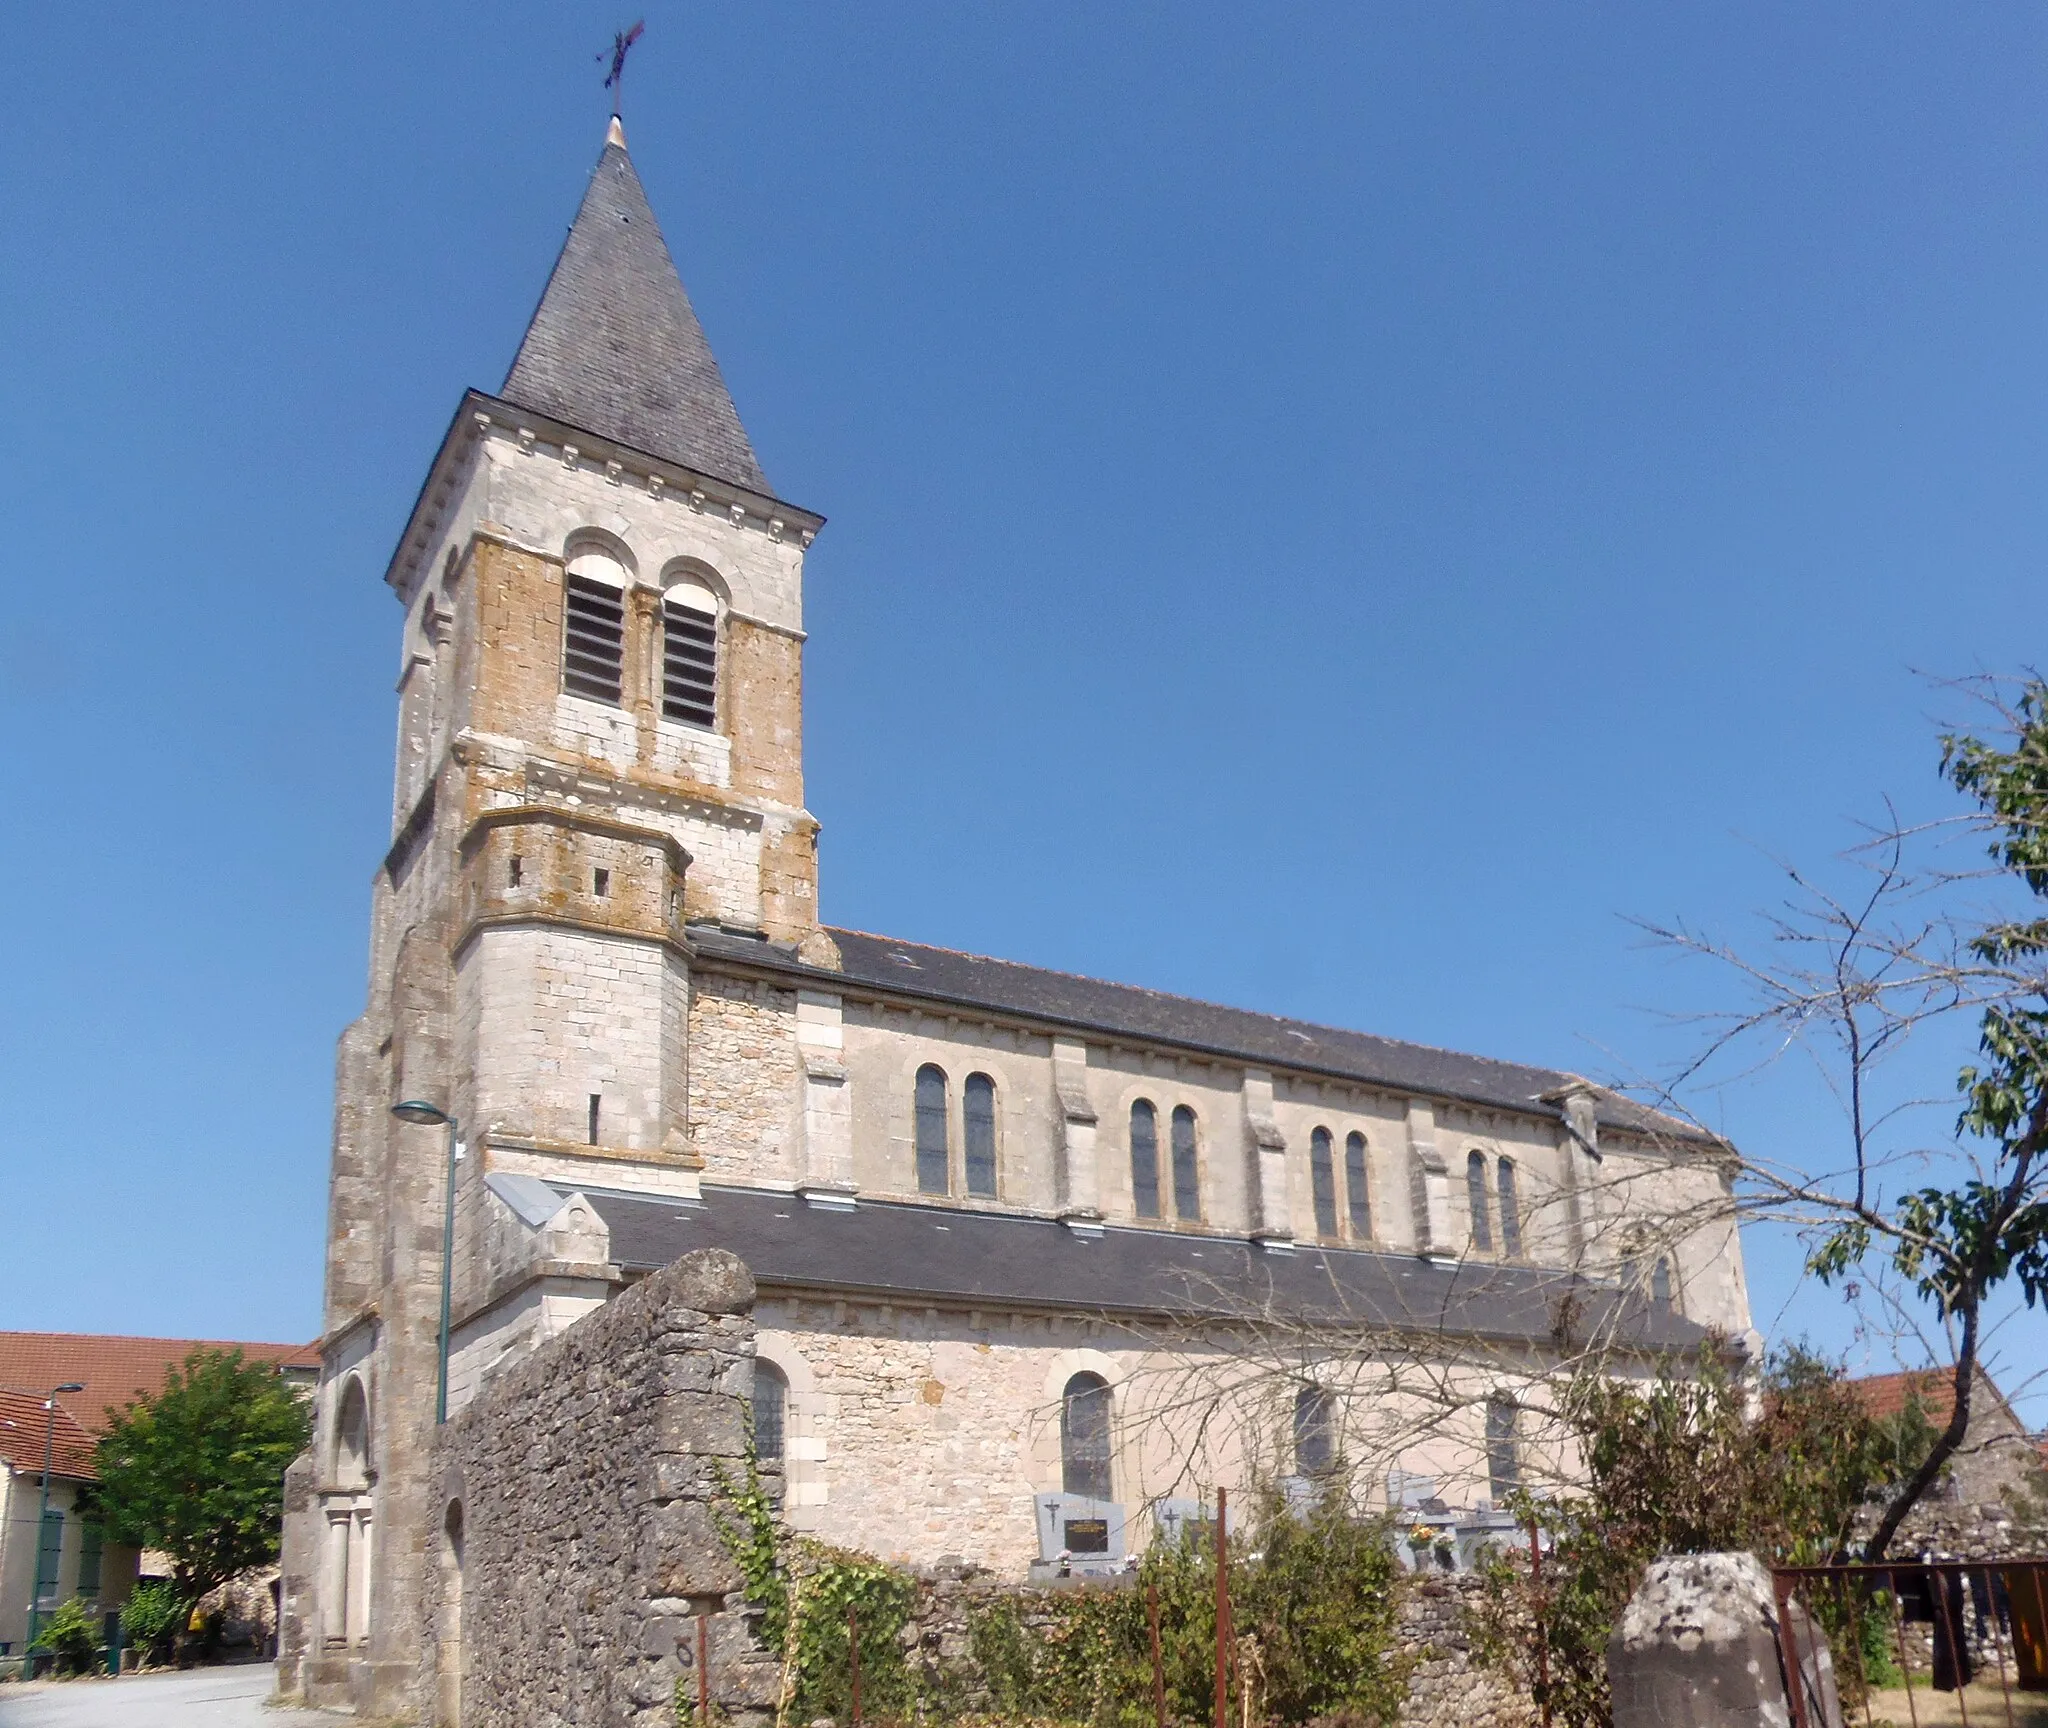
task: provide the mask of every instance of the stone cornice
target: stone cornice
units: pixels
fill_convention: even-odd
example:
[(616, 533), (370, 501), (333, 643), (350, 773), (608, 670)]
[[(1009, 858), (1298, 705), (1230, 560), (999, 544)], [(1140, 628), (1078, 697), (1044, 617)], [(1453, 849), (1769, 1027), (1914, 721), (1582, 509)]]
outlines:
[(532, 457), (552, 459), (683, 509), (720, 514), (735, 527), (757, 529), (777, 540), (788, 539), (808, 548), (826, 518), (784, 501), (693, 470), (472, 389), (464, 395), (438, 449), (386, 570), (386, 583), (408, 601), (465, 467), (486, 440), (502, 437), (512, 449)]

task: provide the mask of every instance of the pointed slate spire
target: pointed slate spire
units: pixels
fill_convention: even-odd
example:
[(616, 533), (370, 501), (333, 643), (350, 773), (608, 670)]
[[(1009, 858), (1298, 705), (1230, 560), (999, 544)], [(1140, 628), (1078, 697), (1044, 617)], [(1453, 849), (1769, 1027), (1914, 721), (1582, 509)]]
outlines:
[(762, 494), (770, 491), (625, 148), (623, 128), (615, 116), (586, 194), (501, 392), (504, 400)]

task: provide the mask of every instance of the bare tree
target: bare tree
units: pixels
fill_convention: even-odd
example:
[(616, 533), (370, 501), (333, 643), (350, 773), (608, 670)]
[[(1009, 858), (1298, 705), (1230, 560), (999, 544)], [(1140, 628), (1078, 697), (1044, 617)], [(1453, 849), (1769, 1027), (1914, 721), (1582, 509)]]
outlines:
[[(1952, 1396), (1946, 1423), (1891, 1497), (1865, 1548), (1868, 1559), (1882, 1558), (1910, 1513), (1965, 1444), (1995, 1296), (2010, 1285), (2030, 1308), (2048, 1292), (2048, 872), (2048, 688), (2032, 674), (2016, 683), (1983, 677), (1956, 687), (1979, 704), (1990, 726), (1941, 736), (1941, 775), (1964, 801), (1953, 814), (1926, 823), (1901, 822), (1894, 808), (1836, 861), (1829, 878), (1785, 865), (1786, 895), (1754, 948), (1717, 939), (1683, 922), (1642, 926), (1657, 943), (1712, 963), (1740, 994), (1737, 1007), (1699, 1018), (1700, 1047), (1672, 1078), (1651, 1089), (1660, 1108), (1684, 1117), (1703, 1092), (1798, 1052), (1812, 1058), (1840, 1103), (1844, 1132), (1836, 1144), (1771, 1158), (1752, 1148), (1742, 1161), (1741, 1202), (1748, 1215), (1778, 1219), (1802, 1233), (1812, 1274), (1868, 1298), (1943, 1368)], [(1899, 1055), (1914, 1040), (1975, 1029), (1976, 1059), (1961, 1066), (1947, 1131), (1930, 1127), (1937, 1101), (1915, 1095)]]

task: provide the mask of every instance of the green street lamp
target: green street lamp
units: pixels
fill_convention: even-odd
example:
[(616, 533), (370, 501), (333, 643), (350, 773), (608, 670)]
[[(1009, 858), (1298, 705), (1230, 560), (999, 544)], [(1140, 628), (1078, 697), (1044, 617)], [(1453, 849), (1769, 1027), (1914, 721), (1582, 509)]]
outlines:
[(448, 1131), (448, 1152), (446, 1177), (438, 1354), (436, 1424), (446, 1423), (452, 1277), (452, 1244), (455, 1214), (456, 1165), (460, 1155), (458, 1119), (430, 1102), (409, 1099), (391, 1106), (391, 1115), (409, 1124), (429, 1126), (446, 1124)]
[(85, 1384), (73, 1382), (57, 1385), (45, 1395), (46, 1426), (45, 1447), (38, 1517), (36, 1522), (31, 1601), (29, 1605), (27, 1636), (22, 1672), (25, 1679), (32, 1677), (34, 1665), (34, 1645), (39, 1632), (39, 1613), (43, 1582), (41, 1571), (43, 1535), (48, 1511), (50, 1477), (53, 1465), (55, 1416), (57, 1395), (82, 1392)]

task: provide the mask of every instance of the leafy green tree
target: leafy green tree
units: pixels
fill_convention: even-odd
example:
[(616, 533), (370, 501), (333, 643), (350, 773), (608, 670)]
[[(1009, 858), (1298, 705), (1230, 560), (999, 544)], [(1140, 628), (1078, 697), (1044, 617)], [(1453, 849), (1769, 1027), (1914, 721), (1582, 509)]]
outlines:
[[(1986, 735), (1962, 729), (1941, 736), (1940, 772), (1965, 804), (1937, 823), (1891, 822), (1844, 857), (1858, 877), (1844, 893), (1791, 869), (1791, 900), (1769, 919), (1769, 951), (1747, 954), (1680, 926), (1647, 928), (1669, 944), (1728, 964), (1752, 994), (1748, 1007), (1710, 1018), (1709, 1044), (1683, 1071), (1682, 1082), (1702, 1080), (1720, 1056), (1801, 1048), (1816, 1056), (1845, 1111), (1846, 1158), (1824, 1149), (1802, 1168), (1749, 1160), (1743, 1171), (1749, 1210), (1794, 1221), (1807, 1235), (1810, 1271), (1854, 1297), (1875, 1282), (1881, 1306), (1943, 1361), (1952, 1392), (1944, 1422), (1893, 1486), (1864, 1554), (1881, 1560), (1914, 1507), (1938, 1481), (1967, 1436), (1994, 1299), (2014, 1292), (2030, 1310), (2048, 1296), (2048, 685), (2033, 675), (2015, 684), (1985, 678), (1968, 685), (1997, 719)], [(1960, 1110), (1944, 1143), (1919, 1141), (1914, 1096), (1889, 1092), (1885, 1065), (1909, 1039), (1954, 1022), (1973, 1023), (1977, 1055), (1959, 1073)], [(1960, 837), (1972, 848), (1967, 867), (1957, 868), (1946, 844)]]
[(115, 1417), (96, 1450), (102, 1504), (110, 1533), (122, 1541), (158, 1549), (171, 1557), (176, 1594), (187, 1604), (251, 1568), (274, 1562), (279, 1552), (284, 1472), (309, 1439), (310, 1415), (305, 1401), (267, 1365), (245, 1363), (240, 1352), (195, 1349), (157, 1394), (137, 1399)]

